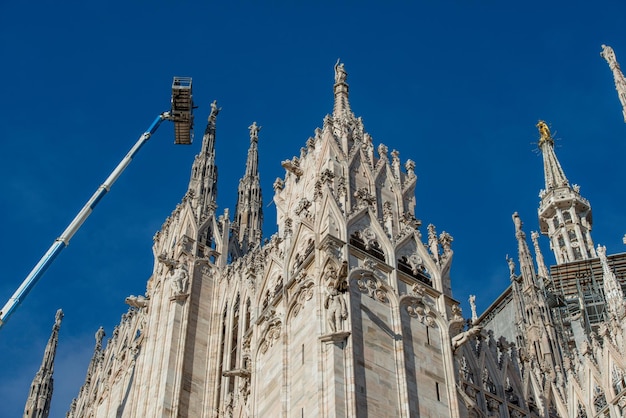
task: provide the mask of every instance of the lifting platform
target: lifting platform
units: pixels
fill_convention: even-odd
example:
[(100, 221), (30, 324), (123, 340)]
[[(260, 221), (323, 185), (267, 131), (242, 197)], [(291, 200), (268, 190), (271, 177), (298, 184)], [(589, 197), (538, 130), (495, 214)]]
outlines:
[(194, 107), (192, 97), (192, 79), (189, 77), (174, 77), (172, 88), (172, 93), (170, 117), (174, 123), (175, 133), (175, 144), (183, 144), (188, 145), (192, 143), (193, 139), (193, 109)]

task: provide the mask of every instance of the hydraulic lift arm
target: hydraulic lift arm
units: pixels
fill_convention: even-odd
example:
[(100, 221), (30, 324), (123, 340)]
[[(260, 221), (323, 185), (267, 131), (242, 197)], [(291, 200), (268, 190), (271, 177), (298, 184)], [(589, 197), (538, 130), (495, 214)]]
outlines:
[(193, 105), (191, 93), (191, 78), (175, 77), (172, 87), (172, 109), (157, 116), (150, 126), (140, 137), (131, 149), (120, 162), (101, 186), (95, 192), (63, 232), (55, 241), (4, 306), (0, 312), (0, 328), (6, 323), (11, 315), (17, 308), (43, 275), (46, 270), (60, 253), (69, 243), (71, 239), (103, 197), (108, 193), (111, 187), (126, 168), (141, 148), (150, 138), (164, 120), (172, 120), (175, 124), (175, 144), (190, 144), (192, 140), (193, 114)]

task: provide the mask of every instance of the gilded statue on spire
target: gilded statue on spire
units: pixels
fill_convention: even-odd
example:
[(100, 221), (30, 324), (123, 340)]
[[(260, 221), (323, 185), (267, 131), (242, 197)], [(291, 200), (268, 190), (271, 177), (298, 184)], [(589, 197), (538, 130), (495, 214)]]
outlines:
[(547, 141), (552, 143), (553, 141), (549, 128), (545, 121), (541, 120), (540, 119), (536, 126), (538, 128), (540, 135), (539, 144), (540, 146), (545, 142)]

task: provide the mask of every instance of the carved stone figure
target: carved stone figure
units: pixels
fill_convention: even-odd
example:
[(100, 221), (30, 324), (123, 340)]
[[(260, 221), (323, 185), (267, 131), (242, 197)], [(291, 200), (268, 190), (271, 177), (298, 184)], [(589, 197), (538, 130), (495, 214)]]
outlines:
[(469, 339), (478, 334), (482, 331), (482, 326), (475, 325), (466, 331), (460, 333), (452, 338), (451, 342), (452, 346), (453, 352), (469, 340)]
[(338, 59), (336, 64), (335, 65), (334, 70), (335, 68), (335, 82), (336, 84), (345, 82), (347, 78), (347, 74), (344, 68), (344, 64), (339, 62), (341, 61)]
[(55, 326), (58, 327), (59, 327), (64, 316), (63, 311), (60, 309), (58, 309), (55, 315)]
[(261, 129), (261, 127), (259, 126), (257, 126), (256, 122), (252, 122), (254, 123), (248, 127), (248, 128), (250, 132), (250, 137), (253, 138), (258, 138), (258, 133)]
[(343, 330), (343, 322), (347, 317), (347, 313), (346, 304), (341, 293), (335, 287), (329, 286), (327, 289), (327, 295), (324, 302), (324, 306), (327, 310), (326, 314), (327, 316), (327, 322), (330, 329), (333, 333)]
[(185, 293), (189, 277), (186, 266), (182, 263), (175, 269), (171, 270), (171, 285), (174, 295), (180, 295)]
[(146, 307), (148, 303), (148, 298), (147, 300), (144, 296), (138, 295), (140, 296), (131, 295), (125, 299), (125, 303), (132, 307), (140, 309), (141, 308)]
[(215, 119), (215, 118), (221, 110), (222, 109), (217, 107), (217, 102), (215, 99), (211, 104), (211, 110), (209, 118), (211, 118)]
[(476, 300), (476, 296), (474, 295), (470, 295), (469, 298), (469, 302), (471, 310), (472, 317), (471, 318), (472, 323), (476, 322), (478, 318), (477, 316), (475, 300)]
[(96, 342), (96, 346), (101, 348), (102, 344), (102, 341), (105, 335), (105, 332), (102, 326), (100, 326), (95, 335)]
[(515, 277), (515, 263), (513, 259), (514, 258), (509, 257), (507, 253), (506, 260), (507, 262), (509, 267), (510, 277)]

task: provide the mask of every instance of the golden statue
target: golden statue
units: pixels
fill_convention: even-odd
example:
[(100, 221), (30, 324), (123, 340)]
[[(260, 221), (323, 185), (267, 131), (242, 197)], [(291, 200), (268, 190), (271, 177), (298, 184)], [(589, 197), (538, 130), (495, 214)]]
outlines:
[(546, 121), (539, 120), (536, 126), (538, 129), (540, 134), (539, 145), (546, 141), (552, 141), (551, 134), (548, 125), (544, 122)]

